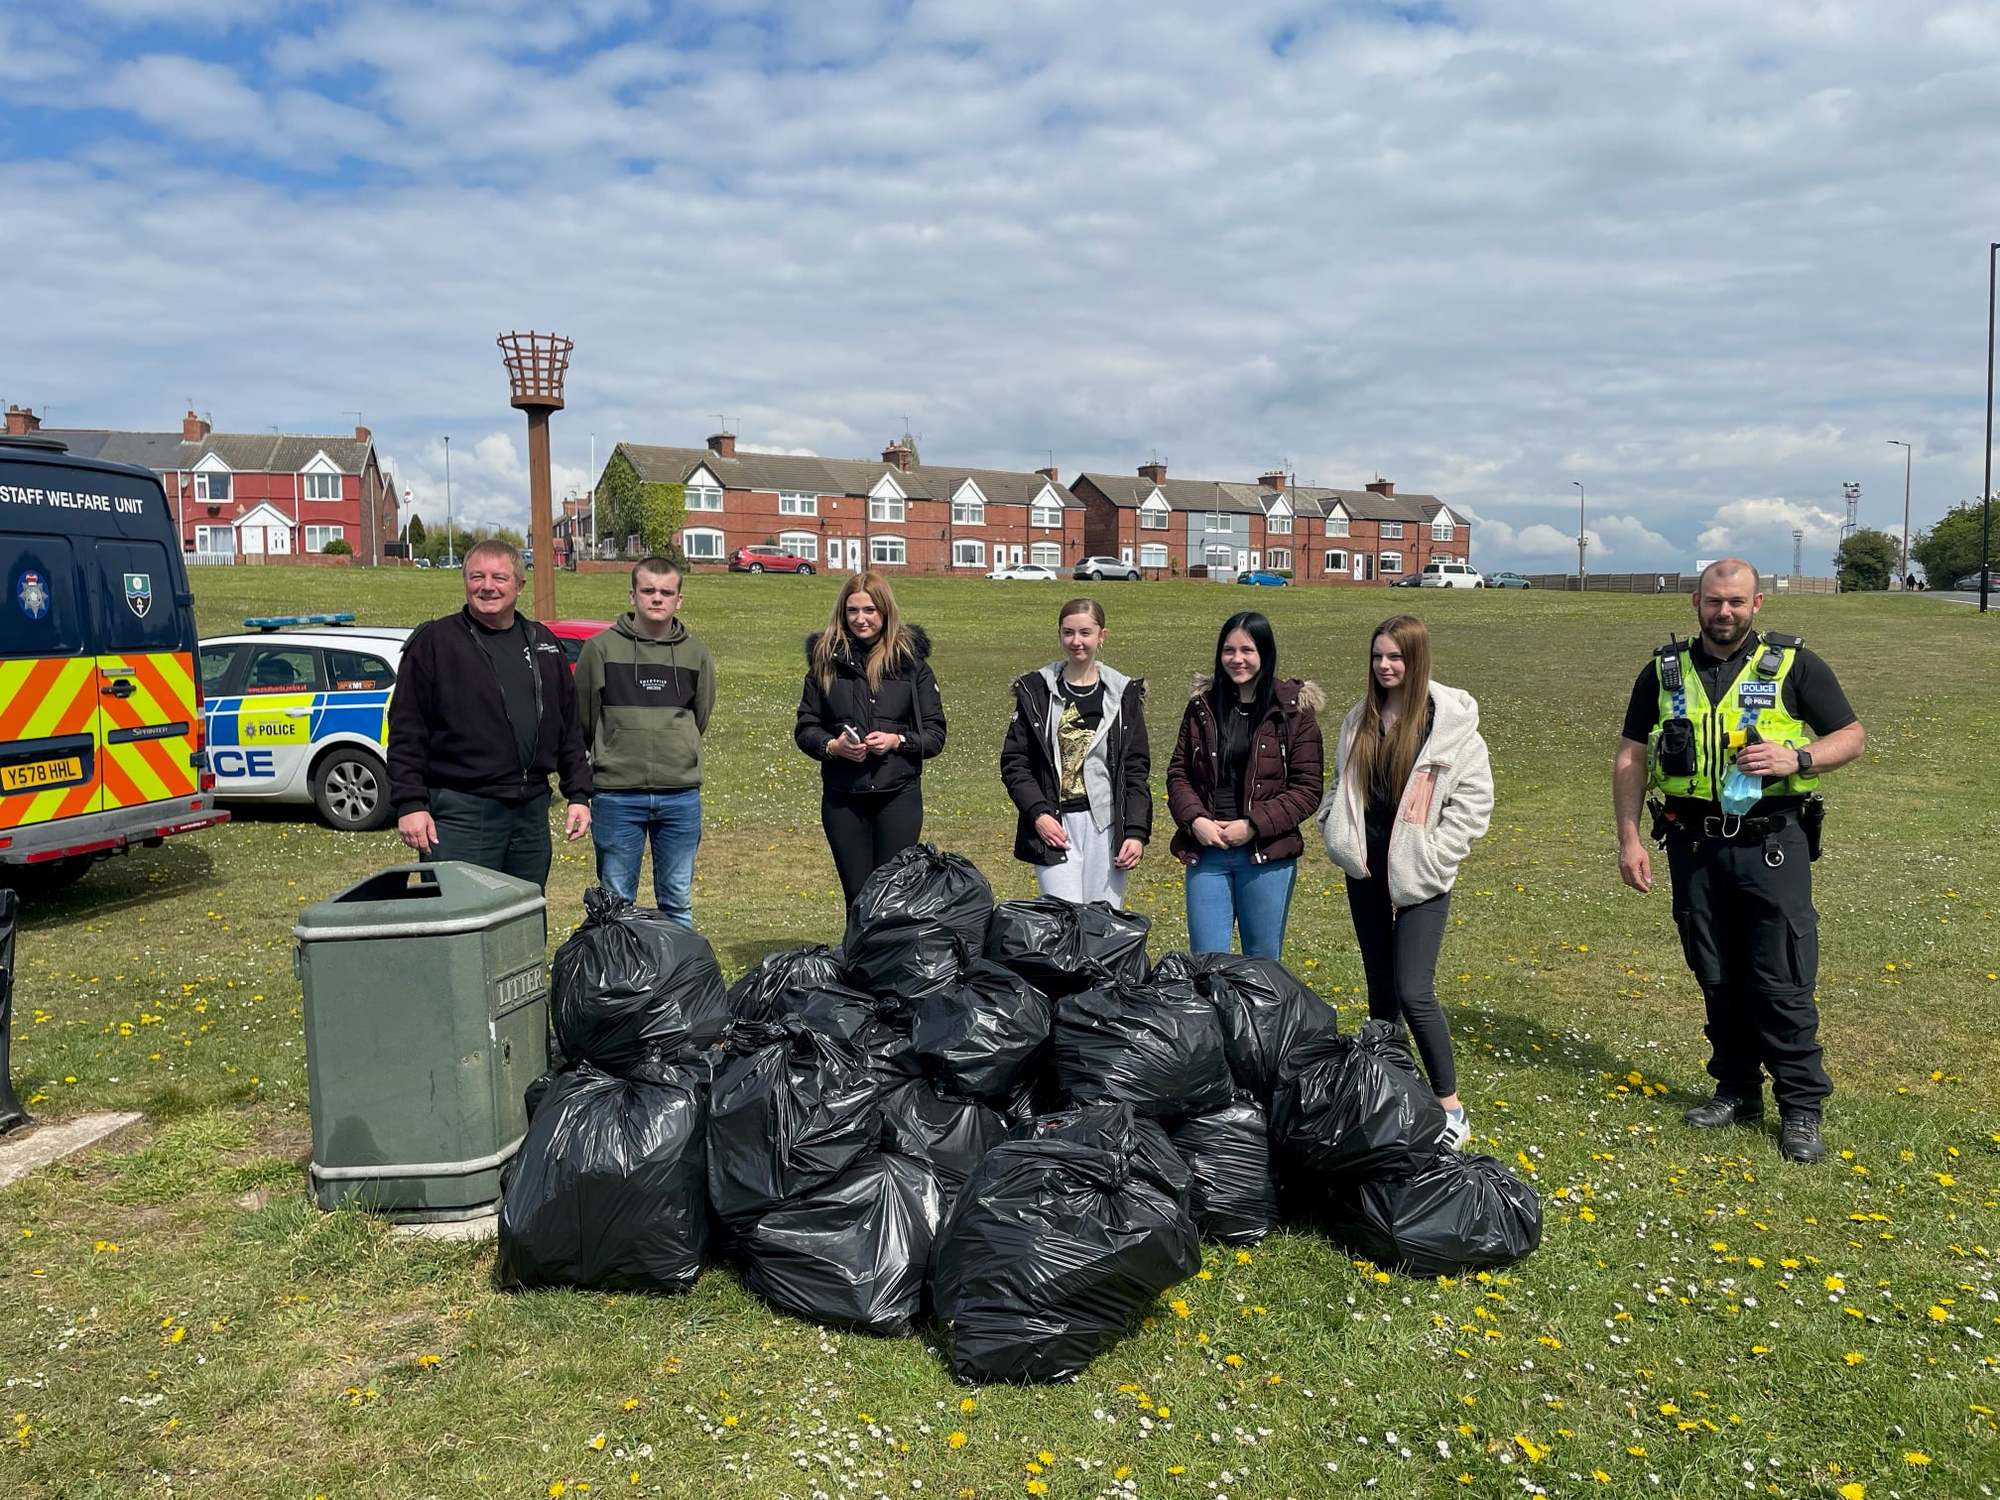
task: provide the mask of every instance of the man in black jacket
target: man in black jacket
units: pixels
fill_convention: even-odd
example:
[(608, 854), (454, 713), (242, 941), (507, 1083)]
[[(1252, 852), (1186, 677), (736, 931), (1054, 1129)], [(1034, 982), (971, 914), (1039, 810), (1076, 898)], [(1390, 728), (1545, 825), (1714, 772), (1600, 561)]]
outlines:
[(591, 774), (582, 738), (574, 684), (561, 645), (546, 626), (516, 613), (523, 572), (519, 551), (503, 541), (476, 543), (464, 557), (465, 609), (420, 627), (406, 644), (389, 713), (388, 764), (400, 838), (425, 861), (464, 860), (544, 886), (551, 864), (548, 775), (556, 771), (567, 799), (566, 837), (573, 842), (590, 831)]

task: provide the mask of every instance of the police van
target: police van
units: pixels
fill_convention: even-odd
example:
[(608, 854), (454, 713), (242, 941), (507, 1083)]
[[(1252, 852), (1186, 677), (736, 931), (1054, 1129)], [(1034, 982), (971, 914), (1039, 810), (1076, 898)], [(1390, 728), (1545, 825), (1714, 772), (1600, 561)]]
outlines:
[(210, 760), (221, 798), (314, 804), (323, 820), (338, 831), (360, 831), (381, 828), (390, 817), (386, 755), (388, 705), (410, 628), (353, 627), (351, 614), (248, 618), (245, 632), (202, 640), (199, 657)]
[(147, 469), (72, 456), (58, 439), (0, 435), (0, 698), (0, 865), (11, 882), (48, 887), (74, 879), (103, 857), (228, 820), (216, 807), (204, 750), (193, 602), (174, 524), (160, 481)]

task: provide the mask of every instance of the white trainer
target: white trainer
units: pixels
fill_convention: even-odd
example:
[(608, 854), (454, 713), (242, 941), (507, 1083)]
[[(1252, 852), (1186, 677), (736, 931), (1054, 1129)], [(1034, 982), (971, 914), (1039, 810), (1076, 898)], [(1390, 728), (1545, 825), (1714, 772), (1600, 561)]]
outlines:
[(1472, 1137), (1467, 1114), (1461, 1110), (1456, 1112), (1447, 1111), (1445, 1115), (1445, 1125), (1439, 1137), (1440, 1142), (1451, 1150), (1460, 1150), (1466, 1147)]

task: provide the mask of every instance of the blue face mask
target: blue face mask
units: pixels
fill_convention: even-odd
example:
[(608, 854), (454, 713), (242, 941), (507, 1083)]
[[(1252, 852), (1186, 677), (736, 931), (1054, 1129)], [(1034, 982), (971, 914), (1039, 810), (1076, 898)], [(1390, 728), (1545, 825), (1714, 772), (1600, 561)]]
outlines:
[(1763, 797), (1763, 781), (1761, 777), (1750, 775), (1733, 764), (1724, 781), (1720, 794), (1720, 803), (1723, 813), (1728, 816), (1743, 816)]

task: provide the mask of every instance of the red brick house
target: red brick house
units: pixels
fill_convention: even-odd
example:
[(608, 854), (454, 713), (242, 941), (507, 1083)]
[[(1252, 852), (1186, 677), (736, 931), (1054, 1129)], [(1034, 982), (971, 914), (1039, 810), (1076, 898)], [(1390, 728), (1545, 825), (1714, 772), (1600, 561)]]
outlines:
[(825, 572), (867, 568), (975, 577), (1000, 564), (1035, 562), (1066, 568), (1084, 555), (1083, 505), (1059, 483), (1056, 470), (1006, 471), (920, 463), (908, 442), (892, 443), (877, 461), (739, 452), (734, 433), (718, 432), (701, 449), (619, 443), (606, 465), (627, 464), (642, 481), (682, 483), (686, 496), (685, 523), (677, 539), (692, 566), (723, 565), (738, 547), (772, 541), (797, 553)]
[(9, 434), (40, 433), (63, 441), (74, 454), (150, 468), (161, 478), (189, 562), (210, 563), (296, 559), (300, 554), (318, 554), (333, 539), (345, 540), (359, 562), (377, 563), (397, 533), (397, 496), (393, 480), (383, 473), (368, 428), (356, 427), (351, 436), (215, 433), (208, 422), (189, 410), (178, 432), (136, 432), (100, 429), (44, 428), (34, 412), (10, 404), (5, 416)]
[(1266, 568), (1287, 573), (1299, 584), (1387, 584), (1420, 569), (1433, 558), (1470, 558), (1470, 526), (1433, 495), (1396, 495), (1390, 481), (1374, 481), (1362, 490), (1294, 486), (1283, 472), (1267, 471), (1256, 484), (1169, 479), (1164, 462), (1140, 465), (1135, 476), (1083, 473), (1071, 488), (1085, 511), (1085, 543), (1089, 554), (1115, 555), (1142, 568), (1148, 576), (1188, 576), (1191, 570)]

